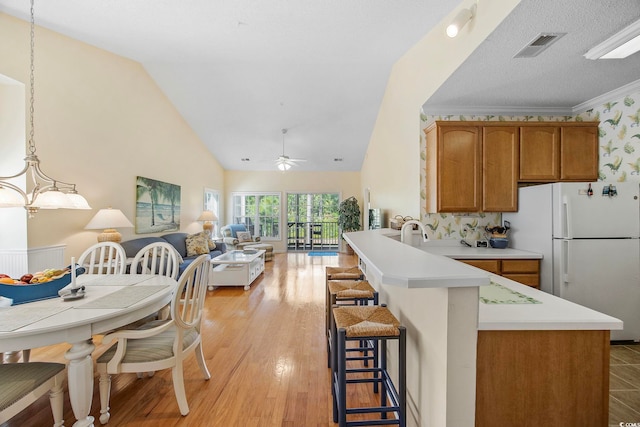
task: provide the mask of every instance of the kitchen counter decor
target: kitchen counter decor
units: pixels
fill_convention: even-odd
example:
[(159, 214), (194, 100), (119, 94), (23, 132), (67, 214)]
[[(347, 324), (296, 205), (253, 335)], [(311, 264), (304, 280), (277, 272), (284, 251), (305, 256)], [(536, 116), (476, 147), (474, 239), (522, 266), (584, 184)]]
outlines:
[(480, 302), (487, 304), (541, 304), (541, 302), (532, 297), (528, 296), (516, 291), (512, 290), (492, 281), (488, 286), (479, 287), (480, 296), (479, 297)]

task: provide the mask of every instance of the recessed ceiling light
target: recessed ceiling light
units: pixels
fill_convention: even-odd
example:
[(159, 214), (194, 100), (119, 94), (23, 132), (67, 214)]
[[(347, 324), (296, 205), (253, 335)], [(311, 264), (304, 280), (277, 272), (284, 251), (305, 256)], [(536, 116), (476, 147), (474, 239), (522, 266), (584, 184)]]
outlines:
[(583, 56), (588, 59), (620, 59), (625, 58), (639, 51), (640, 49), (640, 19), (591, 49)]

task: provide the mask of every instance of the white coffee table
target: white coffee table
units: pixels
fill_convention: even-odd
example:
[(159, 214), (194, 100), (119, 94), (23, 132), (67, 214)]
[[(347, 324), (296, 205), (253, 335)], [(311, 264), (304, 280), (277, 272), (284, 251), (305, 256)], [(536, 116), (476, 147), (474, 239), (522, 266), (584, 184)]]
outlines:
[(244, 290), (249, 290), (252, 283), (264, 270), (265, 260), (264, 258), (265, 250), (250, 250), (252, 251), (233, 250), (225, 253), (210, 260), (212, 268), (210, 275), (208, 289), (211, 290), (217, 286), (244, 286)]

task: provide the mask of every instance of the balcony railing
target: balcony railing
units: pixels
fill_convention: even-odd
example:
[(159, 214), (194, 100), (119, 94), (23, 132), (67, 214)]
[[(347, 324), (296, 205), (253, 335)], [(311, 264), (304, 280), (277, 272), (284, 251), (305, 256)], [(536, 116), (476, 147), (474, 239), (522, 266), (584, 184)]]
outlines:
[(337, 250), (339, 247), (340, 240), (338, 222), (288, 222), (287, 233), (287, 250)]

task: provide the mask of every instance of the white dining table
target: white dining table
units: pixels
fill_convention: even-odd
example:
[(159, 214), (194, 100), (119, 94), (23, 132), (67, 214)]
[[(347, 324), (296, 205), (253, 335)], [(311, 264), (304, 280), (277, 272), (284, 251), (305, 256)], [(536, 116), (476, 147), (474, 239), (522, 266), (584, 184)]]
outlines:
[(154, 313), (169, 303), (177, 284), (176, 280), (162, 276), (150, 275), (79, 275), (77, 279), (77, 286), (85, 286), (85, 296), (80, 299), (66, 301), (59, 297), (17, 305), (0, 309), (0, 353), (40, 347), (62, 343), (71, 343), (71, 347), (64, 356), (68, 361), (68, 386), (70, 401), (76, 421), (73, 425), (77, 427), (93, 426), (94, 418), (90, 414), (93, 391), (93, 366), (92, 353), (95, 347), (92, 337), (132, 323)]

